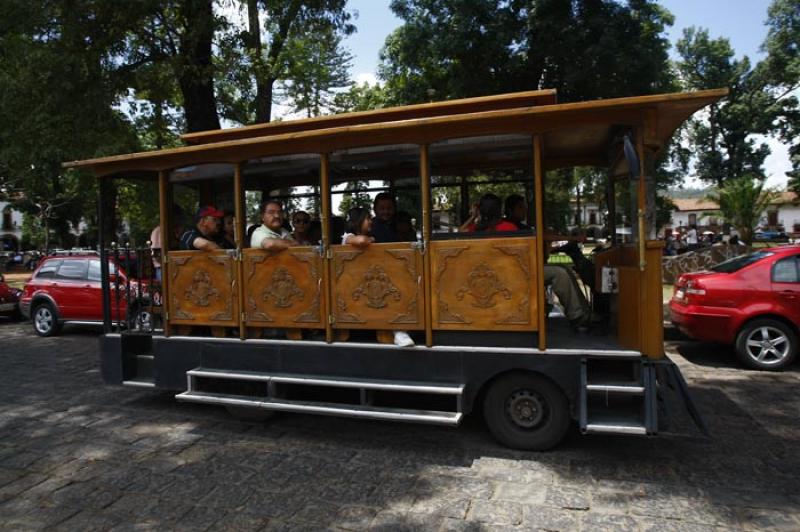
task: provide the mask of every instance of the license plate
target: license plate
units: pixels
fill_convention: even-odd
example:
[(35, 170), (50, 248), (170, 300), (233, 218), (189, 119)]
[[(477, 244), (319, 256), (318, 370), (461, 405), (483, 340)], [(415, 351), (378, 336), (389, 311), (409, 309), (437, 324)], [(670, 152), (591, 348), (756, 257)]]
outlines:
[(675, 293), (675, 294), (674, 298), (678, 300), (683, 300), (685, 296), (685, 293), (683, 289), (678, 289)]
[(0, 312), (9, 311), (10, 311), (16, 308), (16, 303), (7, 303), (5, 304), (0, 304)]

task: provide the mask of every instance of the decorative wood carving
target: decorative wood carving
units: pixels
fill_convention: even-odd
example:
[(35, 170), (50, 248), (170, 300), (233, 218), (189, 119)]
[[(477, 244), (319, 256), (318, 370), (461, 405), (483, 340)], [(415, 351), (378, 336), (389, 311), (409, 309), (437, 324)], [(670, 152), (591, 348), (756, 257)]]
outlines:
[(238, 313), (238, 300), (237, 279), (233, 258), (224, 252), (179, 251), (170, 253), (168, 260), (169, 275), (171, 280), (169, 297), (171, 322), (190, 322), (194, 325), (204, 325), (225, 326), (236, 325)]
[(245, 273), (245, 291), (247, 295), (245, 318), (248, 326), (266, 326), (284, 328), (297, 328), (299, 323), (304, 328), (321, 328), (325, 326), (321, 314), (322, 296), (322, 283), (319, 254), (308, 248), (294, 248), (278, 253), (269, 253), (260, 249), (244, 249)]
[(424, 294), (419, 276), (421, 269), (421, 256), (418, 250), (409, 247), (407, 243), (381, 243), (358, 249), (347, 246), (333, 246), (333, 301), (334, 327), (349, 328), (368, 328), (394, 330), (402, 329), (418, 330), (424, 327), (423, 312)]
[(337, 281), (344, 271), (345, 265), (346, 262), (351, 261), (355, 259), (364, 253), (364, 250), (353, 250), (349, 251), (339, 251), (336, 253), (334, 262), (335, 276)]
[(336, 314), (336, 323), (346, 323), (359, 324), (366, 323), (365, 320), (361, 319), (358, 315), (348, 312), (347, 305), (341, 297), (337, 297), (336, 304), (337, 313)]
[(429, 247), (433, 263), (432, 295), (434, 308), (432, 325), (434, 329), (453, 330), (472, 330), (531, 331), (536, 329), (535, 312), (536, 271), (531, 260), (534, 239), (530, 237), (499, 237), (451, 241), (433, 241)]
[(301, 301), (304, 299), (304, 294), (298, 287), (295, 279), (285, 267), (278, 267), (273, 271), (270, 284), (262, 290), (262, 300), (267, 301), (272, 300), (274, 306), (281, 308), (287, 308), (291, 307), (295, 298)]
[(485, 263), (480, 263), (468, 274), (467, 285), (458, 290), (456, 296), (459, 301), (463, 299), (465, 294), (469, 294), (474, 299), (473, 306), (480, 308), (490, 308), (495, 306), (494, 298), (496, 294), (500, 294), (507, 300), (511, 299), (511, 293), (503, 284), (499, 279), (496, 272)]
[(352, 300), (357, 301), (364, 295), (367, 301), (367, 306), (376, 309), (380, 309), (386, 307), (385, 299), (390, 296), (397, 302), (401, 299), (400, 291), (396, 288), (389, 277), (381, 266), (377, 265), (371, 265), (364, 274), (362, 282), (352, 293)]
[(526, 280), (530, 280), (530, 270), (529, 266), (530, 254), (528, 249), (523, 246), (493, 246), (497, 249), (507, 255), (514, 257), (517, 261), (525, 276)]

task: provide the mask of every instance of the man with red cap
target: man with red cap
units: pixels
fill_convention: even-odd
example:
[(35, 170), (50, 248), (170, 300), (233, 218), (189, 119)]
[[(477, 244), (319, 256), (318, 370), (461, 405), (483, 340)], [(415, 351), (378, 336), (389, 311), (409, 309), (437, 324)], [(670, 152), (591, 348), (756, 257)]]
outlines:
[(200, 208), (196, 216), (196, 226), (184, 232), (180, 240), (179, 246), (181, 250), (213, 250), (220, 249), (219, 245), (214, 241), (214, 237), (218, 233), (221, 220), (224, 216), (223, 212), (211, 206), (205, 206)]

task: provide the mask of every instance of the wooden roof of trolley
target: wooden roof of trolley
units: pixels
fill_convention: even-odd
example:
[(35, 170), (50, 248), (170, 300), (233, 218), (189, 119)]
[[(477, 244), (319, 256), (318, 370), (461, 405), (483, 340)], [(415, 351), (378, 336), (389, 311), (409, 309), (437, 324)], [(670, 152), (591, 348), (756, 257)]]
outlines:
[(430, 143), (450, 138), (516, 133), (521, 134), (541, 134), (544, 142), (543, 157), (545, 169), (574, 166), (609, 166), (615, 159), (612, 147), (620, 129), (643, 126), (645, 145), (657, 151), (665, 145), (677, 127), (699, 109), (727, 95), (726, 88), (686, 93), (677, 93), (560, 104), (555, 104), (555, 91), (538, 91), (381, 110), (199, 133), (183, 136), (192, 146), (64, 163), (65, 168), (83, 168), (93, 171), (97, 177), (131, 177), (156, 178), (157, 172), (192, 165), (210, 163), (238, 163), (260, 157), (298, 153), (321, 153), (356, 147), (408, 143)]

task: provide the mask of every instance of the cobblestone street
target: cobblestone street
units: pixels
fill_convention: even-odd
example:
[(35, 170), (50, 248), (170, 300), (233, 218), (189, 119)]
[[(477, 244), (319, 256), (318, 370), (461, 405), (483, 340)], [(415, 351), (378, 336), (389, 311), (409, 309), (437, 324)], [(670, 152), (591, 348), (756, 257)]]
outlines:
[(683, 371), (714, 438), (670, 435), (654, 438), (582, 436), (574, 429), (560, 447), (548, 453), (513, 452), (494, 443), (479, 419), (470, 419), (458, 429), (282, 414), (263, 424), (233, 420), (222, 408), (177, 403), (170, 394), (102, 385), (99, 371), (96, 330), (68, 327), (62, 337), (35, 338), (28, 323), (0, 322), (0, 529), (7, 530), (313, 530), (511, 530), (729, 530), (800, 529), (800, 393), (800, 364), (779, 375), (741, 370), (729, 349), (687, 342), (670, 342), (667, 350)]

